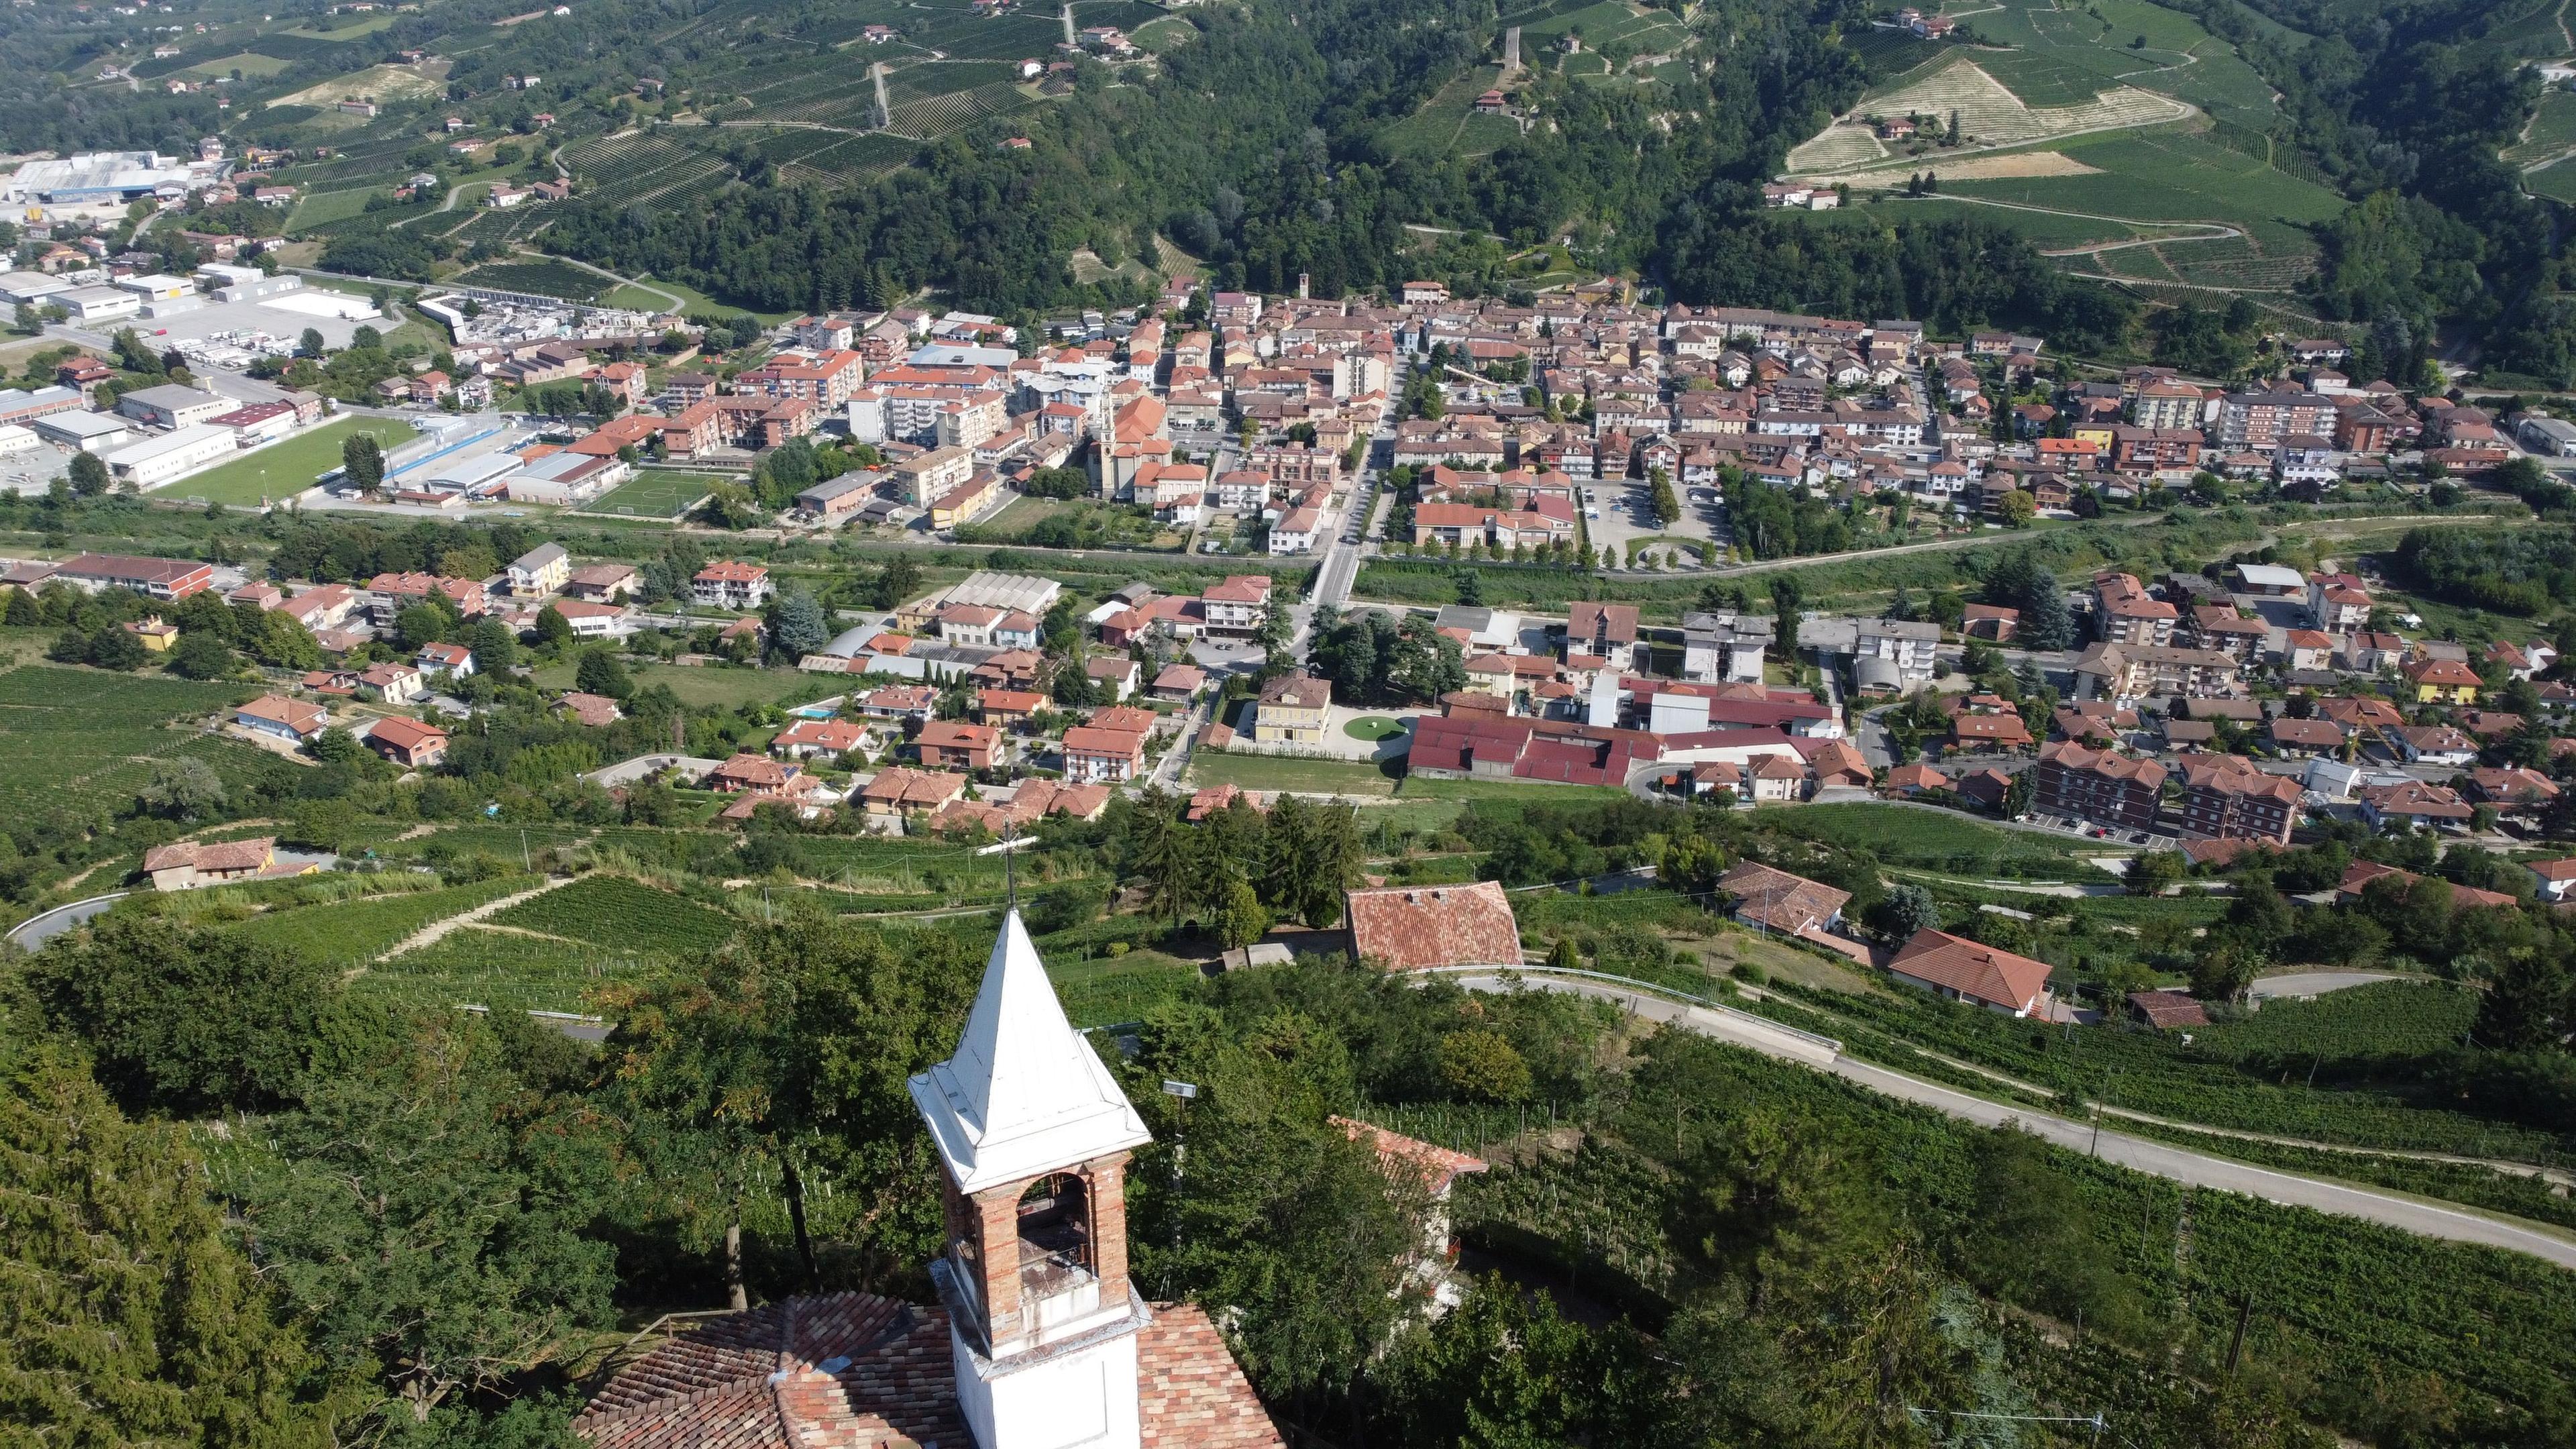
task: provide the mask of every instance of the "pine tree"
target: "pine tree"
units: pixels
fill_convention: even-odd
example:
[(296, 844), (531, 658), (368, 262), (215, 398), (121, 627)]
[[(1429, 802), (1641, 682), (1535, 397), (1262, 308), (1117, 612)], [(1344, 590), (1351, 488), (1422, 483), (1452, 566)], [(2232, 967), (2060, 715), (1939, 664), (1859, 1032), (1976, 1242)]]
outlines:
[(310, 1368), (307, 1350), (283, 1327), (258, 1273), (225, 1240), (223, 1214), (205, 1191), (205, 1169), (177, 1130), (127, 1123), (78, 1063), (50, 1050), (17, 1055), (0, 1070), (0, 1258), (11, 1265), (0, 1284), (0, 1411), (25, 1442), (56, 1444), (193, 1444), (219, 1449), (299, 1449), (333, 1442), (324, 1409), (297, 1396)]

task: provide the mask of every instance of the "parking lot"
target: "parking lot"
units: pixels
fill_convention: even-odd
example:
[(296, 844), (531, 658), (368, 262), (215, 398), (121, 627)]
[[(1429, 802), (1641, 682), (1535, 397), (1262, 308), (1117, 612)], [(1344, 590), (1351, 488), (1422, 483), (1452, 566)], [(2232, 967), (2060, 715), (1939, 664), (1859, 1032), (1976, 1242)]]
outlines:
[[(1624, 561), (1631, 540), (1662, 539), (1657, 556), (1676, 539), (1692, 544), (1713, 542), (1723, 548), (1728, 540), (1723, 524), (1723, 509), (1713, 488), (1679, 489), (1683, 515), (1667, 528), (1658, 524), (1652, 515), (1650, 482), (1632, 479), (1578, 482), (1591, 547), (1596, 554), (1604, 546), (1616, 549)], [(1698, 557), (1685, 553), (1686, 567), (1701, 567)]]

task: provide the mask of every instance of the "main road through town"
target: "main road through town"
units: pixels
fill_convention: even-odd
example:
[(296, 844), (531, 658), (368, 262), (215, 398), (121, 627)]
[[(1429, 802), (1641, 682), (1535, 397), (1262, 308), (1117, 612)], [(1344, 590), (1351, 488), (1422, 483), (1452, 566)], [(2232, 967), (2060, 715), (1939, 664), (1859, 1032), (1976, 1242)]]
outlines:
[[(1827, 1061), (1807, 1044), (1752, 1019), (1703, 1009), (1609, 982), (1549, 977), (1535, 971), (1517, 978), (1525, 987), (1574, 993), (1613, 1001), (1644, 1019), (1677, 1024), (1687, 1030), (1836, 1075), (1877, 1092), (1985, 1127), (2009, 1121), (2055, 1144), (2115, 1164), (2187, 1184), (2360, 1219), (2428, 1236), (2522, 1252), (2576, 1270), (2576, 1240), (2454, 1207), (2259, 1167), (2012, 1105), (2000, 1104), (1842, 1055)], [(1455, 978), (1468, 989), (1490, 991), (1508, 989), (1498, 973), (1463, 973)]]
[(1303, 660), (1317, 607), (1328, 605), (1337, 608), (1347, 601), (1362, 560), (1364, 541), (1374, 507), (1380, 474), (1375, 457), (1377, 447), (1393, 437), (1391, 427), (1370, 439), (1368, 452), (1351, 486), (1348, 503), (1321, 558), (1315, 582), (1307, 600), (1293, 606), (1292, 656)]

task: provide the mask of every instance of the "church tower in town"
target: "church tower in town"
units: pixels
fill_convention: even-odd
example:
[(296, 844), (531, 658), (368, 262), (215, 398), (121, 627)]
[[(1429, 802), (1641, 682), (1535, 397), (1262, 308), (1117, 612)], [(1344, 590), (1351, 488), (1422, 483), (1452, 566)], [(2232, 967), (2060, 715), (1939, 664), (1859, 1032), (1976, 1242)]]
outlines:
[(944, 1162), (945, 1251), (931, 1269), (949, 1313), (958, 1408), (981, 1449), (1132, 1449), (1140, 1444), (1139, 1337), (1155, 1315), (1128, 1283), (1123, 1175), (1132, 1150), (1151, 1140), (1142, 1120), (1083, 1036), (1071, 1028), (1016, 909), (1007, 912), (956, 1054), (907, 1084)]

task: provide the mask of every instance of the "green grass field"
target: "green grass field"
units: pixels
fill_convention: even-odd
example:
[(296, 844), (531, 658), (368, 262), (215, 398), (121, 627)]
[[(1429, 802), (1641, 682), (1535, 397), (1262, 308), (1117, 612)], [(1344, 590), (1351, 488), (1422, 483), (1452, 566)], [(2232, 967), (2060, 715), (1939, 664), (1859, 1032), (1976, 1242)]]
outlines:
[(2015, 47), (2010, 53), (1979, 51), (1976, 62), (2032, 107), (2077, 104), (2114, 85), (2128, 84), (2188, 101), (2221, 116), (2261, 127), (2269, 120), (2272, 104), (2268, 85), (2228, 44), (2182, 13), (2139, 0), (2093, 0), (2081, 9), (2031, 0), (2006, 0), (1998, 10), (1980, 10), (1965, 19), (1982, 41)]
[(1886, 864), (1948, 872), (1971, 878), (2026, 876), (2108, 883), (2110, 876), (2075, 857), (2070, 843), (2032, 832), (2010, 830), (1954, 812), (1881, 804), (1835, 804), (1775, 810), (1764, 818), (1785, 832), (1842, 848), (1871, 850)]
[(1230, 783), (1247, 790), (1331, 793), (1360, 796), (1386, 796), (1394, 793), (1397, 782), (1372, 763), (1257, 755), (1201, 750), (1193, 755), (1187, 778), (1195, 788)]
[(2554, 89), (2542, 94), (2534, 115), (2519, 141), (2501, 152), (2503, 160), (2519, 165), (2527, 165), (2563, 155), (2576, 147), (2576, 92)]
[(1404, 732), (1404, 727), (1399, 721), (1385, 716), (1365, 716), (1349, 721), (1344, 727), (1344, 732), (1351, 737), (1366, 741), (1379, 741)]
[(321, 475), (340, 466), (343, 444), (359, 432), (375, 437), (387, 450), (418, 435), (415, 427), (396, 418), (345, 417), (249, 453), (207, 471), (177, 480), (157, 490), (160, 496), (243, 506), (282, 501), (313, 486)]
[(312, 192), (301, 198), (289, 218), (287, 229), (291, 232), (307, 227), (351, 218), (363, 214), (367, 200), (379, 192), (372, 186), (339, 190)]
[(1867, 218), (1871, 224), (1884, 223), (1892, 213), (1871, 210), (1875, 206), (1896, 207), (1893, 217), (1960, 216), (2015, 231), (2043, 250), (2182, 233), (2174, 228), (2134, 224), (2106, 218), (2076, 216), (1997, 205), (1989, 205), (1953, 196), (1912, 197), (1890, 196), (1853, 211), (1787, 212), (1783, 215), (1830, 225), (1835, 218)]
[(675, 519), (707, 494), (716, 482), (724, 481), (723, 475), (653, 469), (647, 469), (580, 511), (588, 513), (652, 519)]
[(620, 876), (592, 875), (521, 903), (495, 915), (490, 924), (558, 936), (591, 946), (630, 951), (679, 951), (717, 946), (734, 933), (735, 920), (671, 893)]
[(455, 928), (434, 944), (372, 966), (348, 987), (358, 997), (446, 1008), (473, 1005), (499, 1011), (539, 1010), (580, 1013), (591, 1011), (590, 991), (649, 969), (649, 958), (638, 958), (634, 953), (570, 945), (565, 942), (475, 926)]
[[(1477, 97), (1496, 84), (1501, 74), (1498, 66), (1479, 66), (1452, 80), (1422, 104), (1415, 113), (1384, 128), (1378, 138), (1392, 155), (1441, 156), (1459, 148), (1472, 120), (1490, 123), (1480, 128), (1479, 143), (1489, 140), (1492, 126), (1500, 126), (1516, 136), (1517, 126), (1499, 117), (1481, 117), (1472, 108)], [(1525, 33), (1524, 48), (1540, 43)], [(1481, 145), (1489, 151), (1500, 141)], [(1620, 9), (1614, 4), (1602, 8)]]
[(1400, 795), (1406, 801), (1554, 802), (1563, 804), (1604, 801), (1626, 797), (1628, 792), (1621, 787), (1555, 784), (1525, 780), (1439, 779), (1408, 776), (1403, 783)]
[[(668, 686), (684, 703), (693, 706), (793, 702), (814, 698), (819, 692), (813, 683), (789, 672), (729, 667), (650, 664), (629, 670), (638, 688), (658, 684)], [(571, 689), (576, 665), (566, 662), (537, 670), (539, 686), (551, 690)]]
[(1197, 31), (1188, 21), (1177, 16), (1166, 16), (1149, 22), (1131, 34), (1130, 39), (1140, 47), (1157, 55), (1165, 54), (1196, 37)]

